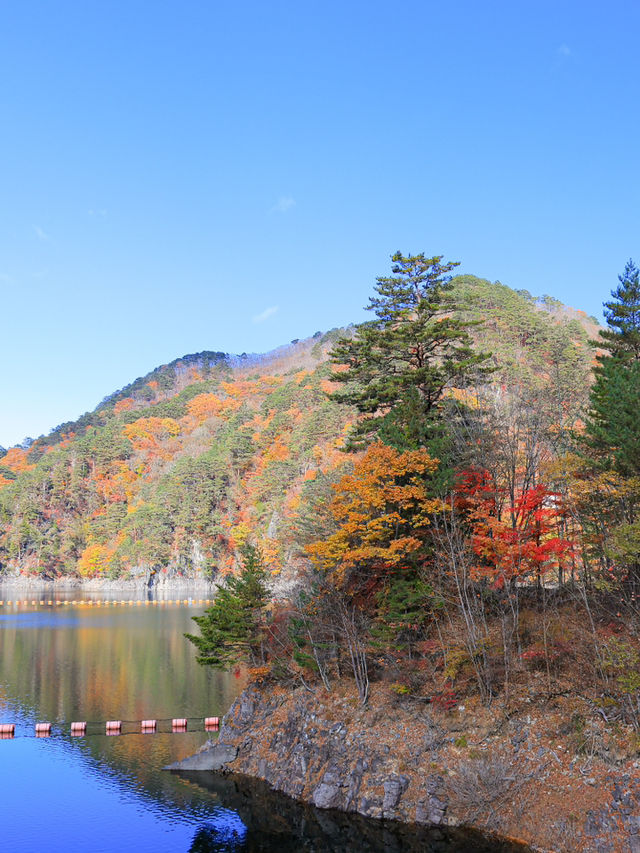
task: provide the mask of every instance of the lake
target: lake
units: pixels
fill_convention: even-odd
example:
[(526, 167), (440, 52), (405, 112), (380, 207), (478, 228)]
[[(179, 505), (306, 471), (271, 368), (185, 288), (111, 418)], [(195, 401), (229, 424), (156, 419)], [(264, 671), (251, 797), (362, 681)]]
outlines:
[[(445, 831), (417, 831), (395, 824), (324, 812), (298, 804), (246, 779), (224, 779), (208, 774), (178, 775), (162, 771), (162, 767), (196, 751), (211, 735), (204, 731), (203, 717), (222, 716), (242, 687), (242, 677), (214, 672), (195, 664), (194, 649), (182, 635), (195, 627), (190, 618), (203, 612), (204, 607), (163, 603), (115, 604), (94, 596), (94, 603), (31, 604), (32, 592), (28, 604), (0, 605), (0, 723), (15, 723), (15, 738), (0, 740), (1, 828), (2, 850), (11, 853), (95, 851), (147, 853), (212, 853), (216, 851), (298, 851), (511, 850), (479, 836)], [(189, 717), (189, 731), (171, 734), (171, 718)], [(139, 720), (158, 719), (158, 733), (139, 734)], [(51, 738), (35, 737), (35, 723), (45, 721), (53, 723)], [(70, 722), (88, 721), (86, 737), (70, 737)], [(122, 735), (105, 736), (106, 720), (123, 720)]]

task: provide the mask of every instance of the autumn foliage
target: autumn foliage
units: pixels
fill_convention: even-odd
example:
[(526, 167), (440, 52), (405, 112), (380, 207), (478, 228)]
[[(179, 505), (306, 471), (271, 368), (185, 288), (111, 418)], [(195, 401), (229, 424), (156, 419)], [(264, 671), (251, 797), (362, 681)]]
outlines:
[(428, 537), (431, 515), (439, 508), (439, 502), (429, 496), (429, 478), (439, 464), (424, 450), (400, 452), (378, 441), (369, 446), (360, 459), (355, 463), (353, 473), (345, 475), (335, 486), (330, 510), (337, 526), (337, 531), (327, 538), (308, 547), (308, 553), (316, 565), (332, 572), (338, 584), (345, 582), (355, 568), (366, 567), (367, 573), (382, 574), (393, 572), (406, 561), (418, 558)]
[(472, 549), (477, 559), (473, 573), (475, 578), (485, 580), (498, 587), (515, 580), (537, 582), (558, 577), (558, 571), (572, 560), (574, 549), (573, 543), (559, 534), (566, 515), (560, 494), (549, 490), (542, 485), (520, 490), (512, 504), (504, 502), (504, 491), (496, 487), (494, 479), (485, 471), (466, 471), (461, 475), (457, 493), (458, 506), (463, 510), (470, 526)]

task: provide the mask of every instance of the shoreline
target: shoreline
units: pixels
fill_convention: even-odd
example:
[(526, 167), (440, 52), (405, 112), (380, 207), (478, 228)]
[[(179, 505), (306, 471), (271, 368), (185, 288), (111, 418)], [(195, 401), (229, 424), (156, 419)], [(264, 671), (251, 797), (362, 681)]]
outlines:
[(640, 853), (640, 762), (632, 754), (604, 757), (585, 755), (566, 731), (567, 716), (578, 703), (549, 697), (536, 706), (524, 699), (520, 707), (483, 706), (469, 702), (446, 713), (423, 703), (399, 702), (378, 685), (367, 708), (359, 707), (355, 693), (343, 685), (331, 693), (252, 685), (245, 689), (222, 720), (218, 741), (206, 744), (198, 754), (166, 769), (237, 773), (268, 783), (273, 789), (317, 808), (353, 812), (364, 816), (426, 826), (468, 827), (506, 839), (542, 853), (580, 850), (584, 853)]
[(186, 578), (160, 578), (152, 583), (143, 577), (131, 579), (116, 579), (94, 578), (89, 579), (65, 577), (47, 580), (41, 578), (24, 576), (16, 577), (0, 577), (0, 598), (6, 598), (17, 593), (39, 594), (48, 595), (80, 592), (93, 594), (97, 593), (108, 594), (128, 593), (146, 597), (181, 593), (188, 596), (189, 593), (198, 593), (202, 597), (213, 598), (219, 585), (206, 579)]

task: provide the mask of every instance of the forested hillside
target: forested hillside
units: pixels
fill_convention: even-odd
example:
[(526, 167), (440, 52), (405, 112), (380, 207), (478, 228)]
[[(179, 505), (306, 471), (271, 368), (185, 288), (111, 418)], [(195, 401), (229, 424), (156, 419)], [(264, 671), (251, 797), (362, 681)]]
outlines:
[[(335, 331), (292, 344), (266, 356), (230, 356), (215, 351), (181, 357), (109, 396), (95, 411), (61, 426), (27, 446), (10, 448), (0, 460), (0, 571), (35, 573), (51, 578), (65, 574), (114, 577), (160, 572), (211, 577), (230, 571), (237, 564), (238, 550), (247, 539), (259, 544), (270, 571), (290, 573), (299, 560), (307, 561), (306, 546), (324, 532), (333, 484), (352, 469), (355, 457), (343, 450), (358, 411), (327, 396), (337, 390), (328, 356), (342, 333)], [(542, 464), (553, 480), (553, 464), (567, 448), (567, 435), (580, 419), (588, 396), (594, 352), (587, 341), (597, 333), (596, 322), (548, 297), (537, 299), (527, 293), (466, 275), (453, 280), (458, 315), (467, 323), (478, 350), (492, 355), (486, 361), (492, 369), (480, 385), (447, 389), (451, 404), (479, 405), (491, 423), (493, 464), (508, 469), (523, 440), (528, 448), (531, 483), (538, 481)]]

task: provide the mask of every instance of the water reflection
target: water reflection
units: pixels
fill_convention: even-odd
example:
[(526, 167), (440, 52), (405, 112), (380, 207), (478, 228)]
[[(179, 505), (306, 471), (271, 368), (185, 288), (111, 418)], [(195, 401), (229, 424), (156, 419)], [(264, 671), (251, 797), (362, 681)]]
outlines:
[[(512, 850), (480, 838), (445, 832), (413, 831), (405, 826), (315, 810), (275, 793), (259, 783), (204, 774), (180, 776), (162, 771), (162, 767), (195, 751), (209, 736), (202, 730), (183, 733), (129, 734), (107, 738), (103, 733), (105, 719), (130, 720), (134, 731), (142, 719), (156, 718), (222, 716), (242, 687), (242, 680), (197, 666), (194, 651), (183, 635), (202, 608), (179, 606), (94, 606), (71, 604), (64, 606), (22, 606), (0, 609), (0, 722), (16, 723), (16, 739), (0, 742), (0, 784), (2, 788), (2, 849), (15, 853), (45, 850), (49, 853), (175, 853), (223, 851), (351, 851), (415, 851)], [(68, 726), (72, 720), (88, 720), (87, 737), (71, 738)], [(52, 738), (35, 738), (34, 725), (44, 720), (54, 724)]]
[[(36, 850), (67, 851), (158, 853), (188, 850), (195, 828), (210, 820), (218, 807), (208, 792), (198, 790), (160, 770), (163, 766), (194, 752), (209, 736), (202, 730), (176, 734), (125, 734), (119, 737), (93, 736), (92, 732), (104, 732), (105, 719), (138, 720), (152, 718), (222, 716), (242, 687), (241, 680), (200, 667), (183, 633), (192, 629), (191, 618), (203, 609), (183, 606), (152, 607), (66, 605), (0, 608), (0, 722), (16, 723), (16, 739), (0, 742), (0, 782), (3, 792), (3, 851), (31, 853)], [(68, 728), (72, 720), (88, 720), (88, 736), (71, 739)], [(53, 722), (53, 737), (35, 738), (35, 722)]]
[[(197, 831), (189, 853), (295, 853), (302, 850), (313, 853), (439, 853), (524, 853), (528, 848), (494, 838), (488, 838), (474, 831), (449, 828), (427, 828), (411, 826), (394, 821), (380, 821), (329, 810), (319, 810), (292, 800), (263, 784), (241, 776), (224, 776), (205, 772), (183, 771), (180, 775), (194, 784), (211, 792), (227, 812)], [(234, 822), (224, 819), (227, 813), (236, 815), (242, 820), (243, 830)]]

